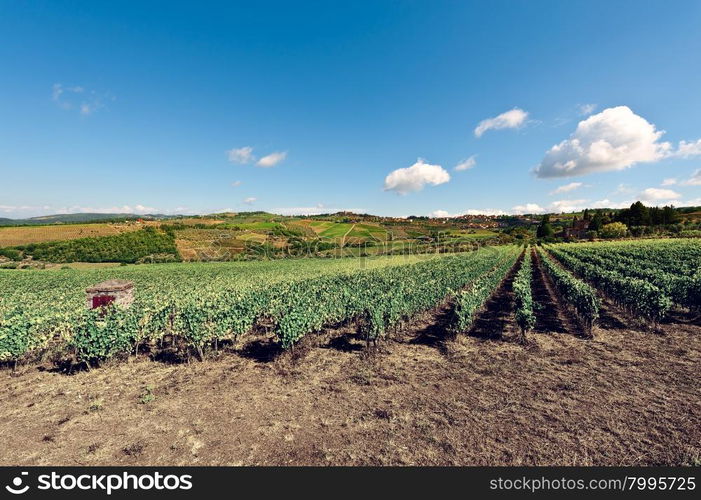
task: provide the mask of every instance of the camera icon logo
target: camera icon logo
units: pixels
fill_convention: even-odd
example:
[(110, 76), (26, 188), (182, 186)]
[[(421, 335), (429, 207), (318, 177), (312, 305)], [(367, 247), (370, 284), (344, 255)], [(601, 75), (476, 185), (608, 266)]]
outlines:
[(13, 494), (18, 495), (26, 493), (29, 488), (28, 484), (22, 487), (23, 481), (23, 476), (28, 476), (28, 472), (21, 472), (21, 475), (16, 477), (12, 479), (12, 485), (6, 485), (5, 487), (7, 491)]

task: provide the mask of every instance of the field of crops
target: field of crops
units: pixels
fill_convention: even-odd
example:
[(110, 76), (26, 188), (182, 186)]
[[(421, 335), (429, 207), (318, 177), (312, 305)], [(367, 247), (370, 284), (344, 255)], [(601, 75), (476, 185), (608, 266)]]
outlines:
[[(137, 266), (95, 270), (7, 271), (0, 272), (0, 360), (13, 360), (51, 346), (74, 351), (81, 360), (98, 360), (133, 351), (140, 345), (158, 342), (167, 336), (178, 339), (187, 349), (200, 354), (218, 340), (234, 340), (250, 331), (261, 322), (273, 328), (281, 345), (288, 347), (305, 335), (327, 326), (350, 320), (359, 321), (367, 338), (374, 339), (414, 314), (433, 307), (452, 294), (481, 278), (478, 289), (483, 302), (515, 261), (521, 249), (515, 247), (499, 247), (451, 256), (405, 256), (338, 260), (316, 259), (244, 263), (168, 264), (153, 266)], [(135, 282), (135, 303), (128, 310), (89, 311), (84, 309), (84, 288), (113, 277)]]
[[(697, 240), (651, 240), (599, 243), (561, 244), (547, 246), (542, 258), (556, 282), (563, 282), (562, 289), (568, 289), (564, 294), (565, 298), (576, 307), (581, 318), (591, 324), (596, 320), (598, 310), (597, 299), (592, 287), (631, 313), (653, 323), (660, 322), (673, 307), (697, 310), (701, 307), (701, 243)], [(573, 278), (560, 264), (575, 274), (579, 279)], [(564, 285), (564, 281), (569, 281), (570, 285)]]
[(96, 237), (116, 235), (124, 232), (137, 230), (143, 227), (136, 224), (116, 223), (107, 223), (103, 224), (63, 224), (40, 226), (0, 227), (0, 247), (6, 247), (54, 241), (70, 240), (89, 237)]
[[(674, 309), (698, 310), (701, 305), (701, 245), (698, 240), (673, 239), (599, 243), (553, 244), (526, 250), (515, 246), (491, 247), (468, 253), (451, 255), (377, 257), (358, 259), (313, 259), (227, 263), (161, 264), (85, 270), (66, 269), (13, 271), (0, 271), (0, 361), (18, 360), (50, 348), (92, 362), (136, 351), (142, 346), (162, 345), (164, 339), (179, 352), (199, 356), (222, 341), (234, 341), (260, 327), (272, 332), (281, 347), (291, 347), (304, 336), (330, 326), (353, 322), (368, 341), (376, 339), (420, 313), (436, 307), (450, 297), (455, 310), (449, 330), (470, 331), (477, 315), (513, 268), (513, 319), (524, 337), (535, 326), (537, 313), (543, 307), (533, 296), (534, 279), (547, 276), (550, 296), (565, 307), (581, 327), (580, 333), (591, 336), (605, 298), (627, 312), (656, 325)], [(84, 288), (114, 277), (135, 282), (135, 303), (129, 309), (85, 310)], [(520, 266), (514, 267), (519, 255), (523, 255)]]

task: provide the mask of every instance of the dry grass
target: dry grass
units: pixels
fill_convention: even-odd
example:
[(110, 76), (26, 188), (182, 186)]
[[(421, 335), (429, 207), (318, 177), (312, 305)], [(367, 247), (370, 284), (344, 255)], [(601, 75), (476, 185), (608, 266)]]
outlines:
[(94, 237), (114, 235), (129, 231), (137, 230), (143, 227), (137, 224), (58, 224), (57, 225), (37, 226), (7, 227), (0, 227), (0, 247), (14, 246), (53, 241), (69, 240), (88, 237)]

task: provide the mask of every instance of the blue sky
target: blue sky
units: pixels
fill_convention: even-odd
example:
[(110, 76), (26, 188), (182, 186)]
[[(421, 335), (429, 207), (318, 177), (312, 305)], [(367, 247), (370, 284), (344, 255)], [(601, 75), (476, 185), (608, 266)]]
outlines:
[(265, 210), (283, 213), (321, 212), (349, 209), (394, 216), (482, 212), (557, 211), (584, 206), (619, 206), (641, 198), (649, 204), (701, 204), (701, 2), (540, 1), (534, 2), (251, 2), (247, 4), (196, 2), (4, 2), (0, 9), (0, 217), (20, 217), (59, 212), (110, 211), (202, 213), (223, 210)]

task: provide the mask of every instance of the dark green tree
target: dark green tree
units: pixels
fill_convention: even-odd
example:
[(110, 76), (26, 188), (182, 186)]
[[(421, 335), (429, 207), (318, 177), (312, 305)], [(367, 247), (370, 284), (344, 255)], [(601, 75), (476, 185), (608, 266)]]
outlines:
[(600, 231), (602, 227), (604, 224), (604, 219), (601, 212), (600, 211), (596, 211), (593, 216), (590, 224), (589, 229), (593, 231)]
[(631, 205), (628, 214), (628, 226), (635, 226), (650, 225), (650, 215), (649, 210), (642, 202), (638, 201)]
[(547, 214), (542, 217), (540, 224), (537, 229), (536, 236), (539, 238), (549, 238), (554, 236), (554, 231), (550, 223), (550, 216)]

